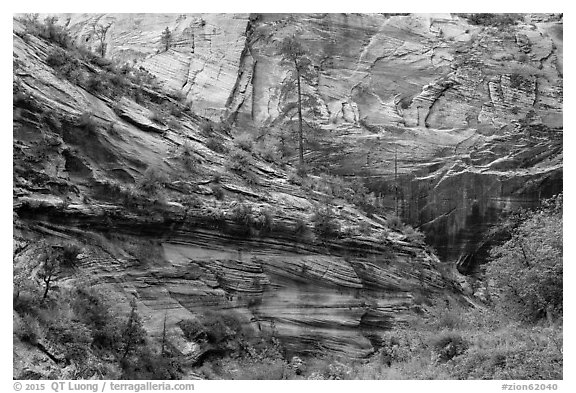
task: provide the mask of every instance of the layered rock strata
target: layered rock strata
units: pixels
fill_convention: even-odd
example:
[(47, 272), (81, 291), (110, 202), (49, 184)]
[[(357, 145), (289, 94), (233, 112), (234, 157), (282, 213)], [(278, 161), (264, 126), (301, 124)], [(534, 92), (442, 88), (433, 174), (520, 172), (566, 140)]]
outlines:
[[(269, 331), (278, 337), (291, 352), (335, 351), (354, 357), (366, 357), (378, 347), (380, 334), (398, 324), (407, 323), (423, 310), (422, 300), (449, 297), (462, 300), (459, 287), (447, 276), (440, 273), (445, 266), (424, 245), (411, 241), (403, 232), (390, 230), (381, 218), (370, 219), (345, 201), (334, 201), (334, 218), (345, 234), (335, 238), (318, 236), (310, 222), (315, 211), (325, 203), (326, 195), (289, 183), (287, 171), (253, 156), (250, 169), (258, 181), (250, 183), (226, 167), (229, 156), (206, 147), (208, 136), (201, 130), (207, 119), (185, 112), (177, 123), (151, 121), (152, 113), (143, 103), (91, 93), (59, 76), (45, 61), (55, 46), (33, 36), (23, 37), (23, 27), (15, 22), (14, 49), (14, 89), (13, 172), (15, 267), (28, 263), (39, 265), (41, 239), (55, 243), (74, 241), (83, 246), (74, 268), (58, 271), (54, 289), (90, 284), (104, 289), (114, 300), (119, 313), (129, 313), (129, 300), (135, 298), (146, 329), (153, 337), (160, 338), (165, 317), (170, 342), (193, 361), (205, 350), (197, 343), (186, 340), (178, 323), (194, 318), (211, 309), (241, 314), (258, 331)], [(152, 167), (166, 175), (164, 195), (142, 197), (134, 188)], [(182, 151), (189, 148), (197, 161), (195, 170), (186, 169)], [(237, 211), (241, 207), (250, 207), (250, 225), (239, 219)], [(15, 357), (26, 364), (25, 343), (17, 342)], [(228, 135), (213, 133), (230, 150), (234, 143)], [(42, 371), (17, 368), (18, 376)], [(157, 92), (154, 100), (171, 100), (162, 92)], [(216, 197), (216, 186), (220, 187), (224, 197)], [(86, 66), (85, 73), (100, 72)]]
[[(474, 252), (480, 245), (483, 231), (503, 212), (537, 204), (540, 197), (549, 196), (562, 188), (561, 142), (563, 87), (563, 44), (561, 15), (524, 14), (516, 22), (496, 27), (472, 24), (466, 15), (446, 14), (393, 15), (389, 14), (352, 15), (348, 14), (158, 15), (70, 15), (69, 27), (90, 44), (89, 23), (112, 23), (108, 41), (108, 56), (133, 61), (152, 72), (169, 87), (186, 95), (196, 112), (214, 119), (227, 119), (241, 126), (289, 127), (295, 112), (284, 112), (296, 98), (293, 93), (284, 91), (290, 70), (281, 60), (279, 44), (285, 37), (298, 36), (314, 68), (315, 75), (303, 85), (303, 92), (310, 102), (305, 107), (306, 124), (324, 132), (314, 136), (323, 147), (309, 154), (311, 162), (337, 168), (339, 174), (366, 177), (373, 191), (390, 191), (390, 183), (399, 183), (403, 218), (427, 231), (428, 238), (446, 259), (456, 260)], [(527, 161), (517, 157), (549, 147), (555, 152), (554, 157)], [(166, 52), (161, 51), (160, 36), (166, 26), (174, 33), (174, 45)], [(522, 135), (530, 127), (546, 131), (527, 141)], [(394, 178), (394, 154), (398, 156), (400, 180)], [(496, 190), (493, 182), (503, 180), (508, 185)], [(463, 226), (472, 220), (475, 228), (472, 233)], [(453, 193), (442, 185), (448, 185), (463, 192)], [(466, 207), (454, 209), (463, 200)], [(326, 154), (342, 150), (347, 154)], [(388, 192), (388, 200), (396, 198)]]

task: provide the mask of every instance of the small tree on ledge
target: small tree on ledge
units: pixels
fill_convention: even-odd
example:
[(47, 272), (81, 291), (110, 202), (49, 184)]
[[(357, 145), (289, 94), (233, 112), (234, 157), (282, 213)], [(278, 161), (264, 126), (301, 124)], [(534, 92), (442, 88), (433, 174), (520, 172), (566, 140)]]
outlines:
[(161, 41), (164, 46), (164, 50), (166, 53), (170, 47), (172, 43), (173, 39), (172, 33), (167, 26), (166, 28), (162, 33), (161, 37)]
[(107, 33), (109, 29), (112, 25), (112, 22), (105, 26), (94, 23), (92, 26), (93, 28), (93, 33), (96, 37), (99, 43), (97, 50), (102, 58), (104, 58), (106, 53), (107, 48), (106, 39)]

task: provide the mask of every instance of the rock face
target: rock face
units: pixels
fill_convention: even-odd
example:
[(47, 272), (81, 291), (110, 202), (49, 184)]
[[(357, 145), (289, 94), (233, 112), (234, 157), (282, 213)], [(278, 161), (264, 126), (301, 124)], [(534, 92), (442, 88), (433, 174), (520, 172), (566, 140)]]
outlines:
[[(409, 16), (328, 14), (317, 15), (261, 14), (248, 15), (234, 14), (72, 14), (60, 16), (77, 38), (77, 43), (96, 45), (91, 26), (112, 24), (107, 36), (107, 56), (124, 61), (134, 61), (160, 78), (167, 87), (187, 95), (197, 113), (217, 118), (224, 115), (239, 116), (260, 125), (275, 121), (281, 114), (282, 101), (288, 97), (280, 91), (289, 69), (281, 63), (278, 44), (284, 38), (295, 34), (299, 37), (316, 70), (316, 78), (304, 89), (318, 99), (315, 121), (354, 125), (362, 121), (373, 126), (396, 125), (446, 129), (467, 127), (494, 131), (525, 118), (527, 114), (553, 128), (562, 128), (562, 21), (552, 16), (528, 15), (516, 24), (501, 29), (470, 24), (464, 17), (447, 14), (430, 14)], [(165, 51), (160, 41), (161, 33), (168, 26), (174, 37), (169, 51)]]
[[(283, 90), (290, 70), (280, 59), (279, 44), (285, 37), (298, 36), (314, 67), (315, 76), (303, 85), (303, 93), (310, 99), (305, 107), (306, 122), (326, 132), (316, 138), (323, 147), (308, 154), (310, 161), (334, 168), (340, 174), (365, 177), (372, 190), (382, 192), (390, 207), (394, 207), (394, 153), (398, 156), (401, 216), (427, 231), (428, 238), (444, 258), (455, 260), (474, 253), (481, 245), (480, 234), (504, 211), (532, 205), (562, 188), (562, 18), (554, 15), (524, 15), (514, 24), (496, 27), (471, 24), (466, 15), (444, 14), (398, 15), (382, 14), (358, 15), (339, 14), (167, 15), (143, 15), (71, 15), (69, 27), (81, 37), (90, 37), (87, 21), (112, 24), (108, 40), (110, 56), (136, 62), (163, 80), (166, 86), (187, 95), (195, 111), (213, 119), (226, 118), (239, 125), (284, 127), (296, 113), (285, 109), (295, 100), (294, 93)], [(166, 52), (161, 52), (160, 35), (165, 26), (175, 33), (174, 46)], [(549, 147), (555, 152), (551, 155), (535, 154), (543, 160), (523, 158)], [(526, 127), (553, 130), (534, 135)], [(496, 181), (502, 179), (506, 185), (497, 190)], [(346, 154), (328, 154), (344, 150)]]
[[(289, 183), (287, 172), (253, 155), (249, 168), (258, 181), (248, 182), (226, 166), (231, 154), (215, 152), (206, 146), (209, 138), (216, 138), (232, 152), (232, 138), (215, 130), (210, 137), (201, 129), (207, 120), (188, 111), (176, 122), (153, 120), (153, 111), (127, 97), (119, 98), (93, 93), (63, 78), (46, 63), (55, 46), (34, 36), (24, 34), (22, 26), (15, 21), (14, 48), (14, 166), (13, 170), (15, 266), (25, 263), (39, 263), (39, 239), (55, 242), (75, 240), (84, 246), (73, 270), (61, 270), (55, 280), (60, 288), (83, 284), (101, 286), (113, 297), (120, 312), (129, 312), (128, 299), (135, 298), (146, 329), (154, 337), (161, 337), (165, 316), (170, 341), (183, 353), (193, 358), (198, 355), (198, 345), (185, 339), (178, 323), (212, 309), (241, 313), (257, 330), (268, 331), (279, 337), (291, 352), (336, 351), (354, 357), (365, 357), (377, 348), (380, 334), (396, 324), (408, 323), (422, 308), (422, 299), (455, 298), (464, 300), (457, 284), (441, 271), (447, 270), (433, 253), (401, 232), (389, 229), (382, 218), (371, 219), (344, 201), (335, 201), (333, 219), (344, 229), (337, 238), (319, 236), (310, 224), (316, 210), (324, 205), (326, 195)], [(144, 195), (135, 187), (145, 181), (151, 167), (165, 175), (163, 196)], [(15, 366), (15, 375), (47, 375), (43, 367), (32, 369), (26, 367), (25, 343), (17, 343), (16, 356), (24, 366)], [(190, 170), (184, 159), (186, 151), (192, 151), (196, 166)], [(86, 64), (78, 65), (86, 75), (104, 72)], [(156, 92), (152, 101), (171, 101), (163, 92)], [(249, 208), (249, 221), (239, 213)]]
[[(159, 337), (166, 314), (170, 338), (181, 351), (195, 357), (196, 345), (185, 340), (177, 324), (208, 309), (229, 310), (245, 315), (257, 329), (274, 332), (294, 352), (334, 350), (356, 357), (366, 356), (378, 346), (379, 333), (398, 323), (408, 323), (422, 307), (418, 298), (461, 297), (459, 287), (442, 272), (446, 267), (427, 248), (388, 228), (380, 218), (370, 219), (343, 201), (335, 201), (335, 219), (350, 232), (338, 239), (322, 239), (307, 224), (326, 196), (290, 183), (286, 171), (255, 157), (249, 168), (258, 181), (250, 184), (227, 167), (231, 156), (207, 148), (212, 137), (231, 149), (232, 139), (223, 132), (208, 136), (201, 130), (206, 119), (231, 121), (239, 127), (291, 127), (295, 94), (284, 89), (290, 70), (282, 61), (277, 48), (284, 37), (299, 36), (316, 72), (302, 87), (309, 103), (304, 112), (307, 123), (315, 127), (320, 147), (306, 151), (306, 160), (313, 165), (326, 165), (339, 175), (364, 177), (372, 190), (410, 222), (423, 228), (442, 257), (459, 263), (462, 272), (472, 272), (484, 244), (482, 234), (505, 211), (534, 204), (562, 189), (562, 21), (553, 16), (531, 15), (504, 29), (474, 25), (456, 15), (231, 15), (72, 14), (59, 17), (79, 43), (97, 47), (91, 24), (111, 25), (106, 38), (106, 56), (135, 64), (158, 77), (167, 93), (183, 95), (192, 109), (174, 124), (153, 120), (154, 113), (130, 98), (116, 99), (90, 92), (61, 78), (45, 61), (53, 46), (35, 37), (21, 38), (22, 26), (14, 24), (14, 89), (28, 98), (14, 103), (14, 202), (16, 242), (33, 247), (39, 237), (80, 240), (86, 247), (79, 259), (80, 276), (109, 290), (118, 300), (118, 307), (127, 312), (128, 299), (135, 295), (148, 332)], [(168, 176), (164, 198), (149, 202), (138, 198), (133, 187), (141, 182), (148, 168), (155, 168)], [(236, 212), (244, 204), (250, 207), (253, 223), (248, 230)], [(182, 155), (187, 145), (194, 153), (197, 168), (190, 174)], [(165, 52), (159, 37), (167, 26), (173, 34), (172, 46)], [(62, 273), (60, 284), (73, 286), (78, 277)], [(81, 126), (80, 117), (89, 111), (92, 127)], [(157, 92), (156, 101), (170, 101), (166, 94)], [(265, 218), (271, 213), (274, 225), (269, 229)], [(370, 228), (366, 235), (356, 230), (362, 225)], [(218, 186), (225, 199), (216, 198)]]
[[(235, 88), (241, 66), (241, 58), (246, 45), (246, 31), (250, 16), (241, 14), (71, 14), (66, 16), (59, 15), (61, 22), (66, 22), (76, 39), (76, 44), (87, 44), (95, 49), (98, 44), (93, 33), (93, 24), (105, 26), (110, 24), (106, 40), (107, 50), (106, 55), (122, 62), (134, 62), (160, 78), (167, 90), (182, 93), (188, 98), (195, 113), (217, 121), (226, 110), (231, 93)], [(174, 37), (170, 48), (167, 52), (161, 41), (161, 32), (168, 27)]]

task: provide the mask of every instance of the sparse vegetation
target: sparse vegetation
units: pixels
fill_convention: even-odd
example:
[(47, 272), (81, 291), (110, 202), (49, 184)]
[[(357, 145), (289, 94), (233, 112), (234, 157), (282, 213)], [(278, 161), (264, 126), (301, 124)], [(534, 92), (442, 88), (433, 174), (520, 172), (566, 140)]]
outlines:
[(248, 185), (254, 185), (258, 184), (258, 178), (254, 173), (252, 169), (253, 159), (252, 155), (244, 150), (240, 149), (235, 149), (230, 152), (230, 159), (226, 163), (226, 168), (242, 177)]
[(248, 229), (253, 226), (254, 222), (254, 214), (251, 205), (244, 203), (239, 203), (231, 210), (231, 219), (238, 224), (243, 227)]
[(477, 13), (475, 14), (462, 14), (471, 24), (484, 26), (495, 27), (502, 29), (507, 28), (516, 24), (516, 23), (524, 18), (524, 14), (510, 13), (505, 13), (501, 14), (495, 13)]
[(165, 121), (164, 115), (161, 112), (154, 110), (151, 112), (150, 120), (158, 124), (163, 124)]
[(108, 31), (112, 25), (112, 22), (106, 25), (102, 25), (95, 23), (91, 26), (93, 27), (92, 33), (96, 38), (98, 42), (97, 50), (101, 57), (104, 58), (107, 50), (106, 38)]
[(220, 153), (226, 153), (226, 148), (223, 142), (220, 138), (216, 137), (209, 137), (206, 141), (206, 147), (215, 152)]
[[(563, 304), (562, 195), (545, 202), (541, 209), (523, 214), (509, 229), (508, 240), (495, 247), (485, 268), (486, 305), (460, 295), (455, 278), (435, 287), (440, 276), (447, 277), (435, 258), (420, 258), (426, 247), (424, 234), (383, 209), (382, 198), (366, 188), (371, 183), (322, 173), (326, 168), (305, 167), (303, 155), (302, 108), (309, 106), (299, 84), (305, 55), (300, 41), (284, 42), (283, 54), (298, 78), (298, 102), (287, 109), (299, 111), (299, 134), (291, 147), (280, 133), (249, 130), (230, 140), (230, 123), (185, 116), (181, 95), (171, 98), (155, 92), (154, 79), (144, 71), (101, 58), (82, 48), (74, 48), (65, 28), (54, 17), (38, 23), (38, 14), (23, 17), (27, 32), (57, 45), (42, 43), (41, 48), (52, 48), (37, 54), (56, 74), (98, 96), (99, 106), (127, 95), (147, 108), (151, 121), (169, 125), (174, 131), (182, 122), (181, 132), (165, 134), (161, 143), (141, 155), (119, 156), (125, 150), (159, 136), (152, 133), (120, 133), (108, 113), (86, 111), (76, 118), (51, 110), (35, 87), (14, 84), (14, 120), (40, 132), (33, 145), (15, 138), (14, 152), (39, 161), (36, 167), (14, 170), (15, 196), (24, 195), (14, 213), (17, 236), (25, 236), (30, 244), (14, 246), (14, 337), (19, 346), (49, 355), (51, 365), (75, 379), (176, 379), (189, 376), (189, 370), (210, 379), (562, 379), (563, 351)], [(285, 348), (276, 337), (275, 317), (265, 308), (275, 304), (265, 289), (279, 284), (272, 280), (279, 271), (285, 280), (302, 280), (296, 288), (309, 290), (327, 275), (340, 276), (346, 269), (365, 281), (343, 294), (341, 306), (361, 317), (362, 337), (368, 339), (376, 353), (358, 361), (325, 352), (312, 342), (318, 324), (299, 337), (311, 352), (293, 357), (294, 342)], [(158, 310), (141, 306), (150, 299), (149, 280), (175, 280), (177, 286), (190, 279), (197, 288), (183, 297), (210, 296), (205, 306), (226, 311), (200, 313), (200, 307), (187, 307), (190, 317), (167, 330), (166, 312), (159, 350)], [(401, 310), (407, 318), (391, 321), (388, 308), (369, 298), (378, 285), (378, 274), (388, 275), (393, 309)], [(191, 246), (185, 254), (181, 234), (190, 228), (198, 244), (223, 231), (206, 264)], [(499, 27), (512, 25), (522, 18), (509, 14), (467, 14), (472, 24)], [(291, 255), (267, 265), (264, 252), (251, 250), (262, 245)], [(287, 176), (288, 186), (279, 167), (262, 163), (286, 164), (297, 152), (300, 165)], [(534, 84), (530, 78), (510, 73), (510, 86), (520, 90)], [(160, 171), (162, 167), (195, 173), (172, 182)], [(199, 122), (203, 136), (194, 135), (174, 153), (175, 143), (193, 131), (191, 121)], [(112, 142), (119, 142), (108, 165), (91, 165), (109, 155), (105, 148)], [(166, 51), (174, 43), (168, 27), (160, 40)], [(521, 124), (536, 123), (543, 114), (529, 111)], [(182, 301), (178, 287), (165, 295), (168, 302)], [(106, 53), (106, 27), (98, 48), (102, 58)], [(227, 155), (216, 157), (197, 143), (205, 137), (208, 149)], [(156, 161), (139, 177), (134, 178), (142, 163)], [(127, 105), (121, 127), (132, 127)], [(79, 139), (94, 144), (86, 157)], [(232, 250), (222, 251), (225, 241), (235, 242)], [(174, 256), (177, 267), (162, 272)], [(266, 187), (244, 187), (258, 184), (262, 172)], [(126, 277), (111, 277), (126, 266)], [(220, 182), (218, 170), (224, 174), (226, 194)], [(241, 236), (274, 237), (259, 241)], [(419, 187), (406, 200), (419, 198)], [(59, 159), (44, 166), (48, 155)], [(511, 108), (512, 114), (524, 113), (519, 107)], [(242, 268), (228, 276), (235, 263)], [(129, 168), (118, 168), (117, 163), (129, 163)], [(151, 266), (154, 278), (144, 276)], [(90, 235), (102, 239), (89, 244)], [(242, 314), (229, 311), (235, 307), (242, 308)], [(100, 219), (95, 229), (85, 227)], [(137, 237), (112, 232), (139, 233)], [(369, 222), (358, 210), (372, 216)], [(123, 114), (121, 104), (112, 109)], [(283, 318), (282, 335), (288, 331)], [(235, 144), (229, 151), (224, 142)], [(226, 173), (217, 162), (225, 162)], [(245, 184), (238, 187), (238, 175)], [(310, 206), (317, 206), (310, 218)], [(104, 275), (91, 277), (96, 270)], [(157, 155), (169, 151), (170, 157)]]
[(306, 235), (309, 231), (309, 229), (305, 221), (299, 218), (295, 221), (294, 233), (298, 236), (302, 236)]
[(25, 25), (25, 34), (29, 34), (43, 38), (56, 44), (64, 48), (70, 48), (72, 45), (72, 40), (66, 28), (57, 24), (58, 18), (54, 16), (47, 16), (42, 23), (39, 20), (38, 14), (26, 14), (19, 20)]
[(247, 133), (242, 133), (244, 134), (240, 134), (234, 138), (234, 141), (236, 145), (237, 146), (241, 149), (247, 152), (251, 152), (253, 148), (253, 137)]
[(223, 188), (218, 184), (214, 184), (216, 185), (212, 185), (211, 188), (212, 193), (217, 200), (223, 200), (225, 195), (224, 192)]
[(401, 231), (403, 228), (403, 223), (399, 217), (394, 215), (390, 215), (386, 220), (386, 225), (387, 223), (388, 228), (395, 230)]
[[(150, 363), (162, 363), (160, 354), (152, 353), (147, 345), (148, 337), (142, 327), (135, 303), (132, 303), (131, 311), (127, 317), (119, 313), (112, 300), (103, 289), (81, 285), (73, 289), (61, 288), (51, 298), (41, 304), (38, 300), (25, 302), (21, 301), (14, 304), (15, 316), (14, 332), (21, 340), (53, 354), (54, 360), (63, 364), (74, 364), (74, 378), (85, 379), (98, 375), (104, 378), (122, 379), (161, 378), (156, 374), (161, 367), (150, 367)], [(168, 369), (175, 377), (179, 377), (180, 362), (178, 358), (168, 354), (164, 356)], [(28, 293), (25, 299), (39, 298), (40, 294)], [(143, 369), (152, 371), (152, 378), (149, 372), (144, 375), (134, 371)]]
[(322, 238), (334, 238), (339, 236), (341, 228), (339, 223), (336, 219), (336, 216), (332, 209), (328, 207), (320, 208), (316, 210), (311, 219), (314, 226), (314, 231)]
[(182, 151), (180, 156), (184, 165), (187, 170), (192, 172), (196, 171), (199, 165), (199, 161), (195, 154), (191, 144), (187, 140), (182, 146)]
[(403, 229), (404, 234), (409, 241), (419, 244), (424, 245), (425, 243), (425, 236), (423, 233), (409, 225), (405, 225), (404, 224)]
[(161, 42), (163, 46), (164, 51), (167, 52), (171, 45), (172, 45), (173, 37), (172, 33), (168, 27), (166, 27), (166, 28), (162, 33), (161, 38)]
[(150, 196), (158, 196), (164, 188), (164, 186), (168, 181), (167, 177), (157, 169), (154, 167), (149, 167), (144, 173), (138, 184), (138, 189)]
[(92, 113), (88, 112), (83, 112), (80, 116), (77, 121), (77, 126), (85, 130), (91, 134), (93, 134), (96, 132), (98, 125), (97, 120), (96, 122), (95, 117)]
[(514, 315), (520, 319), (532, 322), (544, 319), (550, 321), (562, 318), (563, 308), (563, 240), (562, 236), (563, 198), (561, 194), (545, 203), (543, 207), (533, 212), (526, 213), (517, 227), (512, 230), (510, 240), (492, 250), (493, 261), (489, 264), (486, 270), (487, 277), (495, 284), (495, 295), (499, 300), (497, 304), (506, 314)]

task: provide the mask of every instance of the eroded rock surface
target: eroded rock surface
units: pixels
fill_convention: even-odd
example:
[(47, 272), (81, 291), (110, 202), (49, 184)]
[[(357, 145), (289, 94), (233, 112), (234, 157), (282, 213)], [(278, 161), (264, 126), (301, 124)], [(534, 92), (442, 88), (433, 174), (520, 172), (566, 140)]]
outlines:
[[(53, 242), (76, 240), (84, 245), (73, 270), (61, 270), (55, 280), (58, 286), (94, 285), (108, 291), (120, 313), (129, 313), (129, 300), (135, 298), (145, 327), (152, 337), (160, 338), (165, 317), (170, 342), (193, 360), (202, 351), (196, 343), (186, 340), (178, 324), (210, 310), (232, 311), (244, 315), (257, 330), (272, 332), (293, 352), (337, 351), (353, 357), (366, 357), (377, 348), (379, 334), (395, 325), (409, 322), (422, 308), (422, 300), (450, 296), (462, 299), (458, 285), (442, 272), (445, 266), (422, 244), (411, 241), (404, 233), (388, 229), (381, 218), (371, 219), (345, 202), (334, 204), (334, 218), (348, 233), (337, 238), (324, 238), (315, 233), (310, 220), (317, 208), (324, 205), (326, 195), (289, 183), (287, 171), (254, 156), (250, 169), (258, 179), (254, 185), (227, 168), (229, 153), (218, 153), (205, 146), (208, 138), (201, 128), (206, 120), (192, 113), (183, 114), (176, 127), (151, 120), (152, 112), (128, 98), (116, 99), (95, 95), (61, 77), (45, 63), (53, 45), (35, 37), (22, 38), (14, 34), (15, 75), (14, 132), (14, 215), (15, 263), (37, 263), (41, 237)], [(143, 199), (135, 187), (151, 166), (166, 175), (163, 197), (148, 195)], [(20, 376), (33, 371), (49, 378), (55, 366), (29, 371), (25, 365), (14, 370)], [(252, 221), (249, 227), (236, 213), (238, 206), (250, 206)], [(187, 168), (182, 157), (186, 145), (197, 161), (194, 169)], [(14, 346), (18, 360), (28, 358), (26, 344)], [(233, 142), (227, 134), (214, 132), (226, 148), (232, 148)], [(220, 186), (225, 197), (216, 199), (214, 186)], [(366, 228), (361, 234), (358, 230), (360, 223)]]
[[(129, 299), (135, 296), (147, 330), (158, 338), (166, 315), (170, 341), (193, 359), (201, 349), (184, 338), (177, 324), (206, 310), (231, 310), (245, 315), (257, 329), (275, 332), (292, 351), (300, 352), (332, 349), (358, 358), (371, 353), (378, 344), (378, 333), (396, 324), (409, 322), (422, 307), (416, 298), (437, 298), (460, 292), (459, 286), (441, 272), (446, 268), (432, 252), (341, 201), (336, 201), (336, 218), (343, 228), (369, 226), (367, 235), (353, 231), (344, 239), (321, 239), (311, 231), (310, 218), (327, 196), (292, 185), (285, 171), (256, 157), (250, 169), (258, 181), (252, 185), (225, 167), (231, 157), (207, 148), (208, 136), (201, 130), (206, 118), (233, 120), (237, 126), (288, 127), (293, 113), (284, 111), (295, 95), (281, 91), (290, 71), (282, 62), (276, 46), (285, 36), (299, 35), (315, 67), (316, 76), (302, 87), (315, 104), (305, 110), (306, 121), (316, 125), (320, 147), (307, 151), (306, 160), (313, 165), (326, 165), (339, 175), (364, 177), (371, 189), (409, 221), (425, 230), (429, 240), (445, 260), (458, 261), (463, 273), (474, 270), (474, 256), (484, 247), (483, 233), (505, 211), (534, 204), (562, 189), (562, 20), (550, 15), (529, 15), (507, 30), (473, 25), (456, 15), (207, 15), (155, 15), (73, 14), (61, 17), (80, 43), (96, 47), (90, 24), (112, 24), (107, 37), (107, 56), (134, 64), (156, 76), (168, 94), (182, 94), (195, 114), (186, 113), (176, 127), (133, 100), (95, 95), (61, 78), (45, 62), (52, 46), (41, 39), (14, 37), (15, 83), (32, 104), (15, 104), (14, 141), (14, 188), (15, 236), (19, 242), (33, 245), (40, 235), (55, 239), (82, 239), (87, 245), (79, 266), (83, 278), (110, 290), (125, 313)], [(168, 176), (164, 199), (133, 200), (132, 190), (151, 166)], [(273, 213), (273, 231), (260, 224), (248, 230), (233, 215), (239, 203), (249, 205), (256, 220), (264, 223), (265, 211)], [(194, 152), (197, 168), (190, 173), (181, 154), (186, 145)], [(165, 52), (159, 39), (166, 26), (173, 32), (173, 44)], [(96, 125), (91, 131), (79, 126), (78, 117), (88, 111)], [(229, 135), (215, 133), (227, 148), (233, 144)], [(58, 277), (63, 285), (75, 285), (74, 276)], [(44, 116), (49, 112), (57, 116), (59, 126)], [(222, 188), (224, 200), (216, 198), (216, 185)], [(303, 221), (309, 228), (304, 235), (297, 230)], [(394, 185), (398, 184), (400, 202), (395, 201)], [(135, 245), (148, 250), (143, 255), (134, 250)], [(154, 99), (167, 100), (163, 93)]]
[[(341, 174), (368, 177), (372, 189), (389, 192), (394, 173), (394, 153), (398, 154), (398, 171), (403, 175), (401, 181), (402, 215), (414, 225), (422, 227), (443, 257), (457, 260), (480, 246), (478, 236), (501, 212), (524, 206), (529, 206), (561, 189), (562, 157), (563, 44), (561, 16), (545, 14), (527, 14), (515, 24), (497, 28), (471, 24), (464, 15), (446, 14), (386, 15), (327, 14), (179, 15), (162, 16), (142, 14), (133, 16), (111, 15), (72, 15), (70, 29), (81, 29), (83, 38), (89, 36), (86, 21), (113, 23), (109, 39), (109, 56), (135, 61), (159, 77), (169, 87), (188, 95), (194, 108), (207, 117), (232, 119), (239, 125), (280, 127), (292, 120), (294, 112), (284, 113), (288, 102), (296, 100), (293, 93), (282, 91), (291, 69), (282, 63), (278, 48), (283, 38), (295, 35), (299, 37), (315, 68), (316, 75), (302, 87), (304, 94), (314, 98), (305, 109), (306, 120), (326, 132), (316, 138), (324, 148), (310, 154), (313, 162), (337, 168)], [(511, 158), (550, 147), (556, 154), (541, 161)], [(168, 52), (161, 52), (160, 34), (167, 25), (175, 34), (174, 45)], [(553, 130), (539, 134), (539, 139), (523, 139), (520, 131), (528, 126)], [(490, 185), (502, 177), (508, 185), (497, 191)], [(473, 235), (465, 233), (464, 223), (477, 223)], [(470, 207), (454, 209), (463, 199), (465, 206), (480, 206), (479, 212)]]

